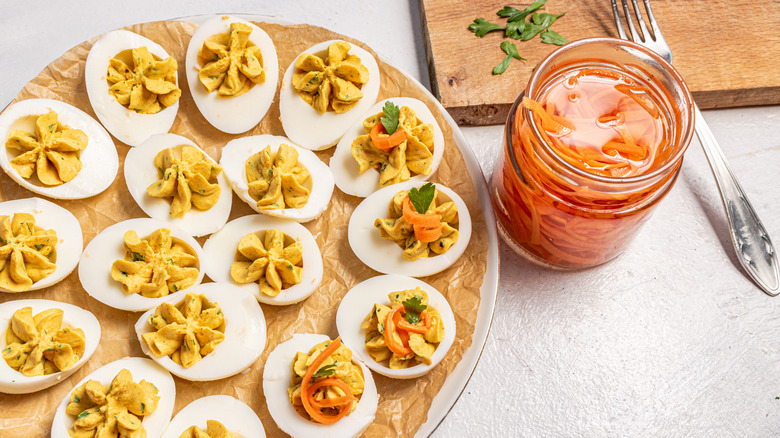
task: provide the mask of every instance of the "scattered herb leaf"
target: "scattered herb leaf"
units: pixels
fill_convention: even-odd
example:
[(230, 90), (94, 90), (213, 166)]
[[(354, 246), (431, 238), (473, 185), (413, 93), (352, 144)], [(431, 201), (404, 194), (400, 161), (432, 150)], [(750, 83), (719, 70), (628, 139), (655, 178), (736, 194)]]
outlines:
[(504, 27), (487, 21), (486, 19), (480, 17), (480, 18), (475, 19), (473, 23), (469, 25), (468, 29), (473, 32), (474, 32), (476, 36), (481, 37), (485, 36), (486, 34), (490, 32), (504, 29)]
[(542, 42), (544, 43), (557, 45), (560, 46), (567, 44), (568, 40), (553, 30), (548, 29), (541, 33)]
[(412, 204), (419, 214), (425, 214), (433, 200), (435, 193), (435, 185), (429, 182), (418, 188), (412, 188), (409, 192), (409, 197)]
[(323, 377), (327, 377), (332, 376), (335, 372), (337, 365), (335, 364), (330, 364), (332, 365), (327, 365), (320, 368), (312, 375), (312, 378)]

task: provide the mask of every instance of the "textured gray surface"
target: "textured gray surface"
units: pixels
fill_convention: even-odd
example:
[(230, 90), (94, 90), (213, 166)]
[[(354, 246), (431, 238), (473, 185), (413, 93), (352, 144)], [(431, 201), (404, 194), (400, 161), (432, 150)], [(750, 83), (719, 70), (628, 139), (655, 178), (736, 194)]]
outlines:
[[(733, 256), (720, 201), (703, 155), (695, 139), (689, 150), (678, 183), (625, 254), (605, 266), (577, 273), (543, 270), (524, 261), (502, 245), (499, 296), (491, 333), (482, 357), (464, 394), (433, 436), (439, 437), (484, 436), (773, 436), (780, 434), (780, 366), (780, 301), (768, 297), (743, 276)], [(26, 82), (65, 50), (99, 33), (133, 23), (207, 13), (230, 12), (273, 15), (295, 21), (321, 25), (364, 41), (400, 68), (428, 85), (417, 3), (344, 1), (326, 2), (240, 0), (216, 5), (208, 1), (168, 2), (144, 1), (107, 7), (96, 1), (50, 2), (30, 8), (29, 3), (4, 1), (0, 30), (0, 78), (0, 106), (8, 102)], [(777, 198), (780, 179), (780, 106), (704, 112), (769, 233), (780, 245), (780, 203)], [(501, 147), (502, 127), (481, 127), (463, 129), (487, 175), (491, 173)]]

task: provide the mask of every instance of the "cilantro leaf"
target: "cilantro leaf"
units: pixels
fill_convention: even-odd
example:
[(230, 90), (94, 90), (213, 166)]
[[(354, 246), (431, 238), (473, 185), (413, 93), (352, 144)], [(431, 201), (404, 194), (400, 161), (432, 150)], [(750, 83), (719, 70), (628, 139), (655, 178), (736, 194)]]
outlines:
[(527, 24), (525, 21), (517, 21), (515, 22), (508, 22), (505, 31), (505, 36), (514, 39), (520, 39), (521, 35)]
[(533, 12), (539, 9), (546, 4), (547, 0), (536, 0), (536, 1), (524, 9), (524, 11), (531, 12)]
[(427, 305), (422, 304), (421, 298), (418, 296), (414, 296), (402, 302), (403, 306), (404, 306), (406, 319), (409, 324), (416, 324), (419, 320), (421, 312), (427, 309)]
[(549, 29), (541, 33), (542, 42), (544, 43), (557, 45), (560, 46), (564, 45), (568, 43), (567, 39), (562, 36), (556, 32)]
[(508, 41), (503, 41), (500, 45), (501, 50), (508, 55), (516, 59), (523, 61), (526, 58), (521, 57), (518, 52), (517, 48), (515, 44)]
[(481, 37), (485, 36), (487, 33), (498, 30), (502, 30), (505, 28), (499, 25), (489, 22), (483, 18), (476, 18), (473, 23), (469, 25), (468, 29), (473, 32), (474, 32), (476, 36)]
[(411, 202), (419, 214), (425, 214), (433, 200), (435, 193), (435, 185), (429, 182), (421, 186), (419, 190), (416, 188), (412, 188), (408, 194)]
[(511, 6), (504, 6), (502, 9), (497, 12), (497, 15), (505, 18), (510, 17), (521, 12), (521, 11)]
[(312, 378), (324, 377), (328, 377), (333, 375), (334, 374), (337, 367), (336, 363), (335, 364), (327, 365), (320, 368), (312, 375)]
[(537, 35), (545, 29), (545, 28), (534, 23), (526, 23), (520, 39), (523, 41), (527, 41), (531, 39)]
[(556, 20), (566, 14), (564, 13), (556, 15), (545, 13), (541, 13), (535, 12), (532, 17), (532, 22), (537, 25), (541, 26), (544, 28), (550, 27)]
[(511, 61), (512, 57), (508, 54), (502, 61), (502, 62), (498, 64), (494, 67), (492, 71), (493, 75), (499, 75), (504, 73), (507, 69)]
[(388, 135), (392, 134), (398, 129), (400, 109), (390, 101), (387, 101), (383, 107), (383, 111), (384, 115), (380, 117), (380, 121), (384, 127)]

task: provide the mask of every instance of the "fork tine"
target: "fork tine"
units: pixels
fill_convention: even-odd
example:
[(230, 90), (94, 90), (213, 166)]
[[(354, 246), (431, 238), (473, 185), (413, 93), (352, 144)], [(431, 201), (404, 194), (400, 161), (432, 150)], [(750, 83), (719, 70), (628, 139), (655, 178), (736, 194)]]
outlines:
[(655, 18), (651, 8), (649, 0), (644, 0), (644, 4), (647, 12), (647, 14), (654, 37), (657, 39), (663, 40), (660, 29)]
[(643, 42), (643, 39), (639, 35), (634, 25), (628, 3), (628, 0), (622, 0), (623, 8), (626, 18), (626, 19), (633, 41), (639, 43)]
[[(654, 38), (650, 33), (646, 25), (642, 15), (641, 10), (636, 0), (632, 0), (632, 4), (636, 15), (636, 19), (640, 27), (645, 42), (649, 40), (653, 40)], [(649, 0), (644, 0), (645, 5), (649, 5)]]
[(614, 18), (617, 30), (620, 38), (624, 39), (628, 39), (624, 29), (616, 1), (617, 0), (611, 0), (613, 13)]

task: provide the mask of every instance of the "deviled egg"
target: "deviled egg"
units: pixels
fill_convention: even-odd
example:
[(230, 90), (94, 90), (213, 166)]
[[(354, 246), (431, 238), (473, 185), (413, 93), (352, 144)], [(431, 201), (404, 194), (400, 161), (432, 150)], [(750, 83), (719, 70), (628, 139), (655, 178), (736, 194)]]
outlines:
[[(414, 181), (421, 183), (427, 180), (436, 172), (442, 159), (445, 145), (443, 133), (431, 111), (423, 102), (413, 98), (399, 97), (382, 100), (374, 105), (357, 121), (351, 125), (339, 142), (330, 161), (330, 168), (333, 173), (336, 184), (341, 191), (347, 194), (364, 198), (379, 189), (399, 182)], [(383, 108), (390, 102), (399, 112), (396, 120), (400, 120), (397, 129), (404, 131), (405, 140), (401, 144), (384, 151), (374, 147), (370, 141), (369, 130), (381, 122), (378, 116), (384, 116)], [(365, 168), (361, 174), (361, 166)]]
[[(353, 251), (364, 264), (380, 273), (423, 277), (435, 274), (451, 266), (466, 250), (471, 234), (471, 219), (465, 203), (455, 192), (441, 185), (435, 185), (434, 202), (452, 202), (456, 213), (444, 213), (455, 217), (440, 225), (458, 238), (454, 243), (452, 237), (442, 237), (434, 241), (434, 245), (442, 245), (431, 250), (427, 248), (431, 243), (422, 244), (416, 240), (414, 234), (406, 235), (412, 232), (412, 225), (397, 223), (404, 217), (388, 218), (389, 211), (400, 209), (406, 196), (399, 196), (404, 192), (421, 189), (419, 182), (408, 181), (383, 188), (364, 199), (353, 212), (350, 218), (348, 228), (348, 240)], [(398, 232), (400, 236), (388, 236), (383, 238), (384, 229)], [(409, 251), (414, 259), (409, 259)]]
[(207, 381), (221, 379), (239, 373), (254, 363), (262, 353), (266, 340), (266, 322), (261, 308), (256, 299), (248, 292), (235, 285), (224, 283), (208, 283), (190, 287), (184, 296), (176, 294), (167, 297), (163, 303), (143, 314), (134, 326), (143, 352), (173, 374), (184, 379), (196, 381)]
[[(278, 345), (269, 355), (264, 368), (263, 377), (263, 390), (271, 416), (282, 430), (293, 437), (311, 437), (315, 436), (324, 438), (353, 437), (359, 436), (374, 420), (378, 403), (376, 388), (371, 372), (363, 363), (353, 357), (351, 361), (344, 364), (360, 374), (363, 381), (356, 377), (346, 384), (352, 392), (349, 396), (359, 396), (357, 403), (342, 409), (350, 409), (349, 413), (344, 412), (339, 420), (331, 424), (318, 423), (304, 417), (306, 411), (300, 413), (296, 408), (305, 409), (300, 406), (293, 406), (290, 399), (300, 399), (300, 395), (292, 398), (289, 391), (295, 395), (296, 381), (302, 383), (298, 373), (308, 371), (306, 361), (312, 349), (324, 346), (329, 340), (328, 336), (316, 334), (294, 334), (292, 338)], [(318, 367), (317, 373), (328, 374), (328, 365)], [(335, 365), (332, 358), (327, 357), (324, 363)], [(359, 390), (362, 382), (362, 391), (355, 395), (355, 391)], [(334, 366), (330, 366), (332, 375)], [(330, 341), (327, 346), (337, 341)]]
[(272, 103), (278, 83), (278, 61), (275, 47), (268, 34), (254, 24), (236, 17), (226, 16), (217, 16), (201, 24), (191, 38), (186, 54), (187, 78), (190, 91), (198, 109), (210, 124), (224, 133), (236, 134), (248, 131), (260, 122)]
[[(11, 394), (31, 393), (50, 387), (64, 380), (86, 363), (94, 352), (101, 338), (101, 328), (97, 319), (91, 312), (70, 304), (55, 301), (37, 300), (15, 300), (0, 304), (0, 348), (4, 361), (0, 363), (0, 392)], [(18, 369), (12, 368), (11, 363), (22, 365)], [(45, 351), (41, 356), (36, 353), (41, 350)], [(46, 352), (51, 347), (51, 353)], [(29, 307), (29, 311), (22, 310)]]
[(175, 119), (181, 94), (177, 78), (178, 63), (166, 51), (163, 47), (148, 38), (126, 30), (116, 30), (104, 34), (92, 47), (87, 57), (85, 68), (85, 82), (90, 103), (99, 120), (114, 137), (129, 146), (137, 146), (153, 134), (168, 133)]
[[(445, 297), (433, 287), (421, 280), (399, 275), (381, 275), (364, 281), (349, 290), (342, 300), (337, 311), (336, 322), (339, 334), (345, 344), (353, 351), (356, 356), (372, 370), (388, 377), (402, 379), (416, 378), (428, 372), (441, 362), (454, 342), (456, 330), (454, 314)], [(382, 356), (389, 356), (378, 363), (369, 351), (368, 342), (374, 355), (383, 349), (374, 344), (383, 344), (382, 340), (368, 339), (367, 330), (360, 328), (364, 321), (372, 319), (376, 306), (382, 306), (381, 314), (390, 309), (388, 294), (399, 293), (404, 297), (404, 290), (413, 293), (418, 289), (424, 292), (425, 298), (417, 301), (426, 307), (418, 310), (435, 309), (436, 313), (433, 324), (441, 324), (442, 330), (435, 334), (435, 340), (440, 341), (431, 343), (428, 338), (420, 343), (420, 350), (433, 350), (432, 354), (418, 360), (416, 352), (412, 353), (412, 360), (408, 363), (397, 362), (402, 368), (387, 361), (394, 360), (386, 346)], [(382, 321), (378, 322), (383, 325), (380, 331), (384, 335), (387, 325)], [(410, 348), (413, 341), (408, 341)]]
[(162, 303), (170, 295), (183, 296), (190, 286), (200, 284), (204, 275), (203, 264), (204, 254), (199, 244), (185, 231), (166, 222), (153, 219), (130, 219), (108, 227), (92, 239), (81, 255), (78, 273), (82, 285), (89, 295), (107, 305), (118, 309), (132, 311), (146, 311)]
[(240, 138), (231, 141), (223, 148), (220, 164), (233, 189), (240, 198), (259, 213), (300, 222), (308, 222), (320, 216), (328, 206), (334, 189), (334, 180), (329, 168), (313, 152), (299, 147), (285, 137), (268, 135), (259, 135)]
[[(161, 438), (179, 438), (186, 432), (190, 431), (193, 427), (210, 432), (219, 430), (220, 426), (224, 427), (229, 432), (245, 438), (258, 438), (266, 436), (263, 425), (257, 415), (249, 406), (233, 397), (225, 395), (212, 395), (195, 400), (178, 412), (166, 429)], [(183, 436), (188, 437), (199, 437), (196, 432)], [(220, 425), (212, 424), (217, 421)], [(210, 436), (216, 436), (209, 433)]]
[(5, 146), (5, 152), (0, 154), (0, 165), (11, 178), (23, 187), (35, 193), (57, 199), (81, 199), (99, 194), (111, 185), (118, 170), (118, 158), (115, 146), (109, 135), (101, 125), (86, 113), (73, 106), (63, 102), (49, 99), (28, 99), (13, 104), (0, 115), (0, 138)]
[[(313, 235), (303, 226), (298, 223), (262, 215), (249, 215), (231, 221), (217, 232), (211, 235), (204, 245), (204, 266), (209, 277), (215, 282), (230, 284), (249, 292), (261, 303), (273, 305), (285, 305), (297, 303), (307, 298), (316, 290), (323, 278), (323, 267), (322, 256)], [(291, 278), (298, 280), (294, 284)]]
[(379, 69), (375, 59), (369, 52), (356, 45), (341, 41), (333, 40), (319, 43), (307, 49), (296, 58), (287, 69), (282, 81), (279, 100), (281, 119), (286, 136), (299, 145), (310, 150), (323, 150), (335, 145), (351, 125), (366, 113), (377, 99), (381, 81)]
[(78, 263), (83, 246), (82, 232), (78, 220), (67, 210), (51, 202), (38, 198), (27, 198), (0, 203), (0, 259), (4, 261), (0, 274), (0, 292), (21, 292), (37, 290), (51, 286), (59, 282), (71, 273)]
[(194, 236), (202, 236), (215, 232), (227, 222), (231, 210), (232, 200), (231, 187), (224, 173), (214, 160), (193, 142), (185, 137), (173, 134), (162, 134), (149, 137), (145, 142), (129, 151), (124, 166), (124, 174), (129, 192), (141, 208), (152, 218), (168, 222), (182, 228)]
[(111, 362), (94, 371), (74, 386), (56, 410), (51, 429), (51, 438), (70, 438), (72, 433), (88, 436), (97, 432), (96, 427), (104, 428), (105, 435), (117, 436), (121, 433), (128, 434), (132, 431), (139, 436), (157, 437), (161, 435), (170, 420), (174, 405), (176, 388), (174, 380), (168, 372), (150, 359), (131, 357)]

